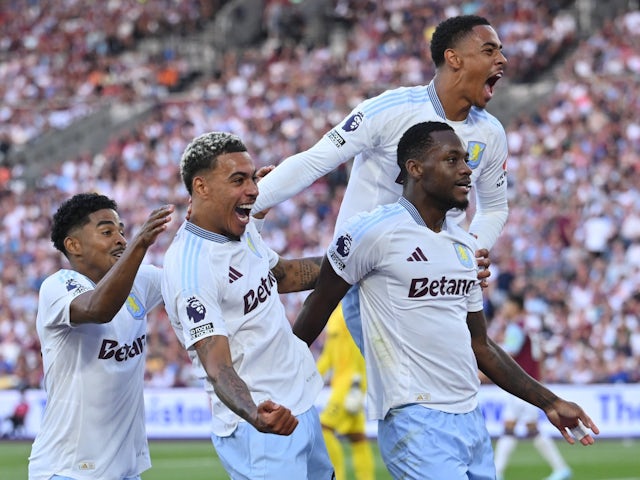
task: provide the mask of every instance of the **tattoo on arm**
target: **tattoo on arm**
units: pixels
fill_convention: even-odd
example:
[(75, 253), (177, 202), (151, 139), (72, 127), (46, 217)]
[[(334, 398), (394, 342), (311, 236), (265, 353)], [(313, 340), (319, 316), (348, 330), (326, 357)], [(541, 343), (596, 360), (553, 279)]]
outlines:
[(300, 263), (297, 282), (300, 286), (300, 290), (308, 290), (314, 288), (319, 273), (322, 257), (311, 257), (313, 258), (302, 259)]
[(246, 384), (238, 375), (231, 363), (216, 361), (217, 365), (213, 373), (208, 365), (209, 355), (217, 355), (213, 350), (218, 339), (214, 336), (200, 340), (196, 345), (196, 349), (199, 357), (213, 385), (216, 394), (224, 404), (241, 417), (253, 425), (257, 418), (257, 408), (251, 396), (248, 388)]
[(280, 261), (272, 270), (280, 286), (287, 286), (283, 290), (288, 292), (309, 290), (314, 288), (319, 274), (322, 257), (309, 257), (300, 259)]
[(217, 380), (213, 382), (215, 391), (221, 401), (242, 418), (253, 424), (257, 421), (257, 408), (244, 381), (239, 377), (234, 369), (232, 365), (225, 365), (220, 368)]

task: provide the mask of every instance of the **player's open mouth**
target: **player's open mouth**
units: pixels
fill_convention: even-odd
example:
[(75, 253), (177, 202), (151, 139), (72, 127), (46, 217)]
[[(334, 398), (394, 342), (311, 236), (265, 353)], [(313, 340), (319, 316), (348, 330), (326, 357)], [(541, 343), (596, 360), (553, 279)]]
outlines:
[(491, 99), (493, 95), (493, 91), (494, 87), (498, 80), (502, 78), (503, 74), (504, 73), (500, 72), (488, 78), (486, 82), (485, 83), (485, 88), (486, 98)]
[(239, 220), (243, 223), (248, 223), (250, 219), (250, 213), (253, 206), (253, 204), (243, 204), (236, 207), (235, 211), (237, 215)]
[(119, 249), (112, 252), (112, 255), (118, 258), (120, 258), (124, 252), (124, 249)]

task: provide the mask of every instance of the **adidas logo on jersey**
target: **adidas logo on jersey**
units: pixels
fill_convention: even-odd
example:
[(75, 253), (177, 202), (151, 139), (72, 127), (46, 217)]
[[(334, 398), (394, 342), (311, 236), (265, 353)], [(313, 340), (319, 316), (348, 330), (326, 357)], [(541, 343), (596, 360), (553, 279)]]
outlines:
[(416, 247), (416, 248), (413, 252), (407, 259), (408, 262), (413, 262), (428, 261), (428, 259), (419, 247)]
[(244, 275), (242, 273), (230, 266), (229, 269), (229, 284), (230, 284), (242, 277)]

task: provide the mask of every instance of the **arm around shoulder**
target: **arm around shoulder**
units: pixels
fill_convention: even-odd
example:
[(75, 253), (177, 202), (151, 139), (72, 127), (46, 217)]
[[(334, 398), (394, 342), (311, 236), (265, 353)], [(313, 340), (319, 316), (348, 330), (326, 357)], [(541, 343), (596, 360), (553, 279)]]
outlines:
[(308, 345), (312, 344), (324, 328), (330, 316), (351, 286), (335, 272), (329, 261), (325, 257), (322, 264), (315, 289), (307, 298), (294, 324), (293, 329), (294, 333)]

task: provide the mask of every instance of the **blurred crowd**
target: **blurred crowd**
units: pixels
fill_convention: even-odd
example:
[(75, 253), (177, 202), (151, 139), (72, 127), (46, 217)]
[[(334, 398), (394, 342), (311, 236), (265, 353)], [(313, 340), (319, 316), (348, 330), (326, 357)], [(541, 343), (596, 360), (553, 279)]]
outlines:
[[(584, 41), (577, 41), (575, 20), (562, 9), (573, 1), (469, 2), (458, 8), (445, 1), (394, 1), (335, 0), (327, 14), (333, 27), (324, 42), (304, 43), (304, 30), (293, 39), (287, 32), (282, 0), (266, 2), (264, 40), (257, 47), (225, 52), (216, 74), (198, 80), (178, 96), (161, 95), (151, 116), (126, 133), (113, 138), (97, 155), (82, 152), (61, 164), (45, 167), (35, 188), (26, 188), (12, 168), (0, 181), (0, 387), (41, 387), (42, 369), (35, 323), (38, 287), (45, 277), (66, 264), (49, 240), (50, 218), (59, 204), (77, 191), (96, 190), (117, 200), (130, 237), (154, 207), (167, 202), (178, 206), (170, 230), (149, 252), (147, 261), (159, 265), (172, 234), (184, 218), (188, 199), (178, 173), (179, 154), (193, 137), (209, 130), (231, 131), (243, 137), (257, 165), (273, 164), (312, 145), (360, 101), (389, 87), (425, 83), (433, 74), (427, 41), (438, 21), (460, 13), (484, 14), (499, 31), (509, 63), (505, 83), (530, 81), (563, 57), (553, 93), (506, 126), (511, 156), (508, 165), (510, 215), (503, 234), (492, 251), (492, 278), (484, 296), (492, 334), (499, 338), (505, 326), (500, 309), (509, 289), (525, 293), (530, 326), (543, 338), (545, 381), (563, 383), (640, 382), (640, 121), (637, 113), (640, 109), (640, 13), (632, 11), (609, 22)], [(66, 105), (84, 104), (76, 97), (85, 78), (75, 83), (71, 72), (91, 69), (83, 55), (65, 57), (66, 69), (54, 72), (36, 48), (24, 46), (25, 39), (54, 24), (55, 15), (83, 32), (82, 38), (99, 37), (92, 49), (122, 28), (123, 9), (150, 18), (141, 24), (160, 23), (173, 16), (188, 29), (195, 28), (194, 14), (206, 1), (159, 2), (109, 1), (98, 25), (89, 16), (71, 17), (67, 8), (82, 2), (19, 0), (7, 2), (40, 12), (46, 4), (50, 16), (33, 13), (32, 21), (4, 30), (19, 15), (1, 10), (0, 79), (11, 68), (20, 73), (24, 90), (7, 81), (0, 82), (0, 98), (14, 97), (15, 103), (1, 102), (0, 136), (18, 125), (39, 124), (12, 106), (31, 105), (29, 112), (50, 113), (47, 90), (66, 97)], [(322, 255), (332, 236), (335, 220), (349, 172), (347, 164), (323, 178), (296, 197), (272, 209), (262, 232), (269, 245), (286, 257)], [(189, 362), (161, 308), (151, 314), (147, 342), (148, 354), (147, 385), (161, 387), (195, 385)], [(292, 322), (306, 294), (282, 295)], [(50, 77), (51, 89), (27, 87), (41, 72)], [(112, 63), (124, 62), (131, 52), (113, 54)], [(147, 59), (135, 69), (156, 68), (153, 59)], [(72, 41), (74, 36), (65, 34), (59, 42)], [(132, 19), (129, 30), (139, 31)], [(322, 338), (312, 348), (320, 351)]]
[(135, 49), (141, 40), (168, 34), (186, 36), (199, 30), (213, 15), (215, 6), (221, 2), (206, 0), (156, 0), (152, 1), (126, 0), (110, 0), (106, 2), (88, 2), (80, 0), (5, 0), (0, 7), (0, 139), (7, 146), (22, 145), (51, 130), (61, 130), (110, 101), (126, 101), (136, 98), (156, 98), (164, 95), (177, 83), (185, 65), (170, 49), (151, 54)]

